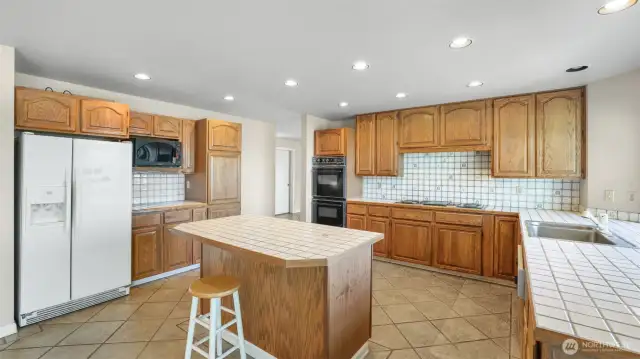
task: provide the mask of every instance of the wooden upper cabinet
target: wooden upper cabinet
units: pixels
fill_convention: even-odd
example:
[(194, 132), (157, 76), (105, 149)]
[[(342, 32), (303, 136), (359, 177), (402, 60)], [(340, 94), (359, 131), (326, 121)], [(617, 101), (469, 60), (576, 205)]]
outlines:
[(79, 101), (74, 96), (53, 92), (19, 87), (15, 89), (15, 125), (16, 129), (49, 131), (60, 132), (75, 132), (77, 127), (78, 119), (78, 111)]
[(435, 147), (439, 145), (439, 106), (433, 106), (401, 111), (399, 111), (399, 149), (411, 149)]
[(164, 271), (166, 272), (184, 267), (192, 264), (192, 239), (186, 236), (175, 234), (170, 230), (179, 224), (172, 224), (170, 225), (165, 225), (163, 234), (164, 264)]
[(238, 123), (234, 123), (225, 121), (208, 119), (207, 121), (208, 129), (208, 142), (209, 150), (214, 151), (241, 152), (242, 130), (242, 125)]
[(461, 146), (485, 146), (488, 144), (487, 133), (486, 108), (486, 103), (483, 99), (482, 101), (477, 101), (444, 105), (440, 106), (440, 145), (444, 147)]
[(536, 139), (537, 157), (536, 176), (550, 178), (581, 178), (582, 174), (583, 116), (583, 98), (581, 89), (536, 94)]
[(208, 177), (208, 203), (213, 204), (239, 202), (241, 201), (241, 157), (240, 153), (235, 153), (215, 151), (208, 154), (208, 168), (209, 172)]
[(535, 177), (535, 99), (534, 95), (523, 96), (495, 99), (493, 106), (493, 129), (494, 133), (492, 155), (493, 177)]
[(347, 146), (347, 137), (346, 128), (340, 128), (338, 129), (316, 130), (315, 133), (314, 150), (315, 156), (346, 156)]
[(160, 226), (155, 226), (136, 229), (132, 230), (132, 280), (138, 280), (162, 273), (163, 272), (162, 255), (162, 235)]
[(383, 176), (398, 176), (398, 147), (397, 143), (398, 131), (397, 112), (394, 111), (376, 114), (376, 153), (375, 157), (376, 161), (375, 165), (376, 175)]
[(178, 118), (165, 116), (153, 116), (153, 135), (156, 137), (170, 138), (175, 139), (179, 139), (182, 135), (182, 120)]
[(387, 257), (389, 250), (388, 245), (391, 241), (390, 240), (390, 220), (385, 218), (368, 217), (366, 230), (371, 232), (375, 232), (384, 234), (384, 238), (373, 245), (373, 252), (376, 256)]
[(435, 253), (434, 258), (434, 265), (441, 268), (480, 275), (482, 271), (482, 228), (452, 225), (435, 224), (435, 228), (434, 249)]
[(493, 258), (494, 264), (494, 276), (512, 280), (517, 274), (517, 251), (519, 234), (518, 221), (517, 217), (508, 217), (496, 216), (495, 220), (494, 241), (494, 254)]
[(144, 113), (130, 112), (130, 119), (129, 130), (130, 134), (138, 135), (151, 136), (153, 129), (153, 115)]
[(195, 169), (195, 152), (196, 148), (195, 139), (195, 121), (189, 120), (182, 120), (182, 167), (183, 173), (188, 174), (194, 173)]
[(376, 147), (376, 125), (375, 115), (371, 114), (372, 115), (363, 115), (357, 116), (356, 121), (355, 158), (356, 175), (365, 176), (371, 176), (375, 175), (375, 169), (376, 155), (375, 151)]
[(80, 132), (84, 134), (96, 135), (110, 137), (128, 137), (129, 121), (129, 105), (100, 100), (82, 99), (80, 102)]
[(404, 261), (426, 265), (431, 265), (431, 260), (432, 248), (431, 227), (429, 223), (398, 220), (391, 220), (391, 233), (390, 237), (391, 251), (391, 258)]
[(366, 223), (365, 216), (349, 214), (347, 214), (347, 228), (361, 230), (366, 230)]

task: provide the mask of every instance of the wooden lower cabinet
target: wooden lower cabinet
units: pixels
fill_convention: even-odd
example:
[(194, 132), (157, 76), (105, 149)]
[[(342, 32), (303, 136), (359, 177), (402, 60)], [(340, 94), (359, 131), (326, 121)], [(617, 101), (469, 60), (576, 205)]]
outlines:
[(163, 230), (164, 264), (164, 270), (165, 272), (185, 267), (192, 264), (192, 239), (188, 237), (176, 234), (169, 230), (173, 228), (179, 224), (172, 224), (170, 225), (165, 225)]
[(238, 206), (232, 206), (230, 207), (225, 205), (223, 206), (214, 206), (208, 208), (207, 217), (209, 219), (221, 218), (230, 216), (241, 215), (241, 209), (239, 203)]
[(368, 217), (366, 225), (366, 230), (371, 232), (375, 232), (384, 234), (384, 238), (373, 245), (373, 251), (374, 255), (383, 257), (387, 257), (389, 252), (388, 245), (390, 241), (390, 220), (385, 218)]
[(495, 216), (494, 244), (494, 276), (506, 279), (513, 280), (517, 273), (517, 250), (519, 234), (519, 227), (517, 217), (509, 217)]
[(482, 228), (465, 226), (436, 224), (434, 232), (434, 266), (441, 268), (469, 273), (478, 275), (482, 275)]
[(426, 265), (431, 265), (431, 250), (432, 246), (431, 227), (430, 223), (399, 220), (391, 219), (391, 251), (390, 255), (393, 259)]
[(163, 272), (162, 230), (160, 226), (155, 226), (151, 227), (145, 227), (132, 230), (132, 280), (137, 280), (159, 274)]
[(366, 220), (365, 216), (357, 215), (347, 214), (347, 228), (359, 230), (366, 230)]

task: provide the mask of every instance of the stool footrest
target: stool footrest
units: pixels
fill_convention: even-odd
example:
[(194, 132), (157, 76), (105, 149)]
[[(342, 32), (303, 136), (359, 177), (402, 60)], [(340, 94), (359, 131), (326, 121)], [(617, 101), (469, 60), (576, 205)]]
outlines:
[(194, 321), (209, 330), (210, 330), (210, 321), (203, 321), (203, 320), (199, 318), (195, 318)]
[(239, 348), (237, 344), (236, 346), (234, 346), (225, 352), (220, 356), (215, 359), (223, 359), (229, 355), (234, 351)]
[(236, 315), (235, 311), (230, 309), (223, 306), (221, 306), (220, 309), (226, 312), (235, 316)]
[(208, 353), (198, 347), (197, 347), (194, 345), (192, 345), (192, 349), (202, 355), (203, 357), (208, 358)]
[(217, 328), (216, 333), (220, 332), (226, 329), (237, 322), (237, 319), (233, 319), (222, 326), (218, 329)]

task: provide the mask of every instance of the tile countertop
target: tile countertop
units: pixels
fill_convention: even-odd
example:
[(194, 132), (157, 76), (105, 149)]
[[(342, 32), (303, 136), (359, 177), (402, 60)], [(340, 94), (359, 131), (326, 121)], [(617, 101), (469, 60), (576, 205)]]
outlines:
[[(520, 217), (523, 243), (525, 248), (528, 279), (531, 290), (537, 328), (544, 329), (578, 338), (607, 344), (631, 353), (640, 353), (640, 249), (597, 244), (574, 242), (528, 236), (524, 224), (528, 220), (562, 223), (594, 225), (590, 220), (582, 217), (578, 213), (544, 210), (520, 210)], [(640, 248), (640, 224), (635, 223), (612, 220), (609, 227), (612, 232), (628, 242)]]
[(153, 212), (184, 209), (203, 207), (207, 207), (207, 204), (202, 202), (188, 201), (176, 201), (172, 202), (157, 203), (146, 205), (133, 205), (132, 210), (133, 214), (137, 214)]
[(383, 234), (344, 228), (328, 226), (271, 217), (248, 215), (235, 216), (180, 224), (174, 230), (198, 237), (204, 242), (209, 241), (213, 245), (224, 249), (246, 251), (259, 256), (275, 264), (291, 267), (330, 266), (333, 259), (337, 258), (353, 249), (365, 245), (371, 245), (383, 238)]

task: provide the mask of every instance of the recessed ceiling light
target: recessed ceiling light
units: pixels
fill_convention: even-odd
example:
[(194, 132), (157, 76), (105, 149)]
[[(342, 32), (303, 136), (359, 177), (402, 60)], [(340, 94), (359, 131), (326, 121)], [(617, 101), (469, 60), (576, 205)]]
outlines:
[(586, 70), (590, 66), (584, 65), (581, 66), (573, 67), (567, 69), (566, 72), (572, 73), (573, 72), (578, 72)]
[(407, 96), (407, 94), (405, 93), (400, 92), (402, 93), (397, 93), (396, 96), (396, 98), (406, 98)]
[(469, 82), (467, 86), (470, 87), (478, 87), (483, 85), (483, 82), (479, 81), (473, 81)]
[(134, 75), (135, 78), (141, 80), (149, 80), (152, 78), (148, 75), (143, 73), (138, 73)]
[(285, 81), (285, 85), (291, 87), (296, 87), (298, 85), (297, 81), (293, 80), (294, 79), (290, 79)]
[(348, 103), (346, 102), (340, 102), (339, 105), (341, 107), (347, 107), (348, 105)]
[(608, 2), (599, 9), (598, 13), (602, 15), (606, 15), (622, 11), (629, 8), (634, 5), (639, 1), (637, 0), (613, 0)]
[(363, 61), (357, 61), (353, 63), (352, 69), (360, 71), (363, 71), (369, 68), (369, 64)]
[(232, 95), (228, 95), (224, 97), (224, 100), (229, 101), (234, 101), (234, 97)]
[(449, 46), (454, 49), (458, 49), (467, 47), (471, 45), (473, 41), (469, 38), (465, 37), (459, 37), (454, 39), (453, 39)]

